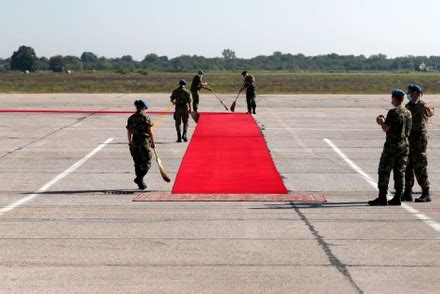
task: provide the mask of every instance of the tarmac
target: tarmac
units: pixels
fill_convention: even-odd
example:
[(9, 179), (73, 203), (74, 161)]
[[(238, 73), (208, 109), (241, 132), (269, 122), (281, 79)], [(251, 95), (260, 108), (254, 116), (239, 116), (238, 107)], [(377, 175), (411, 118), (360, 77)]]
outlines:
[[(377, 168), (385, 136), (375, 122), (375, 117), (391, 108), (389, 95), (260, 95), (256, 119), (262, 130), (275, 163), (289, 191), (300, 194), (323, 194), (328, 202), (324, 204), (290, 203), (162, 202), (132, 203), (139, 191), (135, 189), (133, 163), (128, 150), (125, 127), (128, 114), (0, 113), (0, 293), (82, 293), (146, 293), (176, 293), (439, 293), (440, 286), (440, 114), (430, 122), (429, 169), (433, 203), (413, 203), (400, 207), (368, 207), (365, 202), (376, 197)], [(168, 94), (0, 94), (0, 109), (79, 110), (131, 110), (134, 99), (144, 98), (149, 101), (152, 111), (171, 111)], [(157, 149), (172, 180), (171, 185), (163, 181), (155, 163), (146, 178), (148, 191), (169, 193), (188, 143), (176, 143), (173, 115), (153, 114)], [(202, 93), (200, 111), (224, 111), (222, 106), (213, 96)], [(440, 96), (425, 96), (424, 100), (436, 108), (440, 107)], [(245, 112), (245, 102), (242, 96), (235, 111)], [(221, 95), (231, 105), (233, 95)], [(193, 121), (190, 126), (190, 138), (195, 125)]]

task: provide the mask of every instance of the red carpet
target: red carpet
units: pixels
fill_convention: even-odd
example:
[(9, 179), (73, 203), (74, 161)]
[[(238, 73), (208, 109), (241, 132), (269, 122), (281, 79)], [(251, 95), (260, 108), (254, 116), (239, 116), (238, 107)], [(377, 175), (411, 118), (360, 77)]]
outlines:
[(177, 175), (172, 194), (287, 194), (288, 192), (277, 170), (269, 152), (259, 127), (251, 115), (243, 114), (218, 114), (206, 113), (201, 115), (198, 124)]

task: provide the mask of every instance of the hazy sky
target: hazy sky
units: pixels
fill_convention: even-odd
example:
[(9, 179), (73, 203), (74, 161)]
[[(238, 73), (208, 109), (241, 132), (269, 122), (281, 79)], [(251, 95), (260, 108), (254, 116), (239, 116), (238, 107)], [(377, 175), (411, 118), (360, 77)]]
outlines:
[(136, 59), (142, 59), (148, 52), (173, 57), (184, 54), (201, 55), (209, 57), (220, 56), (223, 49), (230, 48), (236, 51), (238, 57), (250, 57), (271, 54), (275, 51), (296, 54), (316, 55), (329, 53), (367, 55), (382, 53), (392, 57), (410, 55), (440, 55), (440, 0), (233, 0), (123, 0), (0, 0), (0, 57), (9, 57), (20, 45), (25, 44), (34, 48), (38, 56), (69, 55), (79, 55), (84, 51), (92, 51), (101, 56), (114, 57), (130, 54)]

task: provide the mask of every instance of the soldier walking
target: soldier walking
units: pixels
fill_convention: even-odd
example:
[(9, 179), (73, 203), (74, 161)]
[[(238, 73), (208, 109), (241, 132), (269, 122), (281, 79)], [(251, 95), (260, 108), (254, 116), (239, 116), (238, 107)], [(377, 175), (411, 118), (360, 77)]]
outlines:
[(256, 100), (255, 102), (256, 96), (256, 85), (254, 76), (253, 76), (246, 71), (243, 71), (242, 74), (244, 81), (242, 88), (239, 91), (238, 95), (240, 95), (243, 90), (246, 89), (246, 94), (247, 110), (248, 108), (247, 114), (252, 114), (250, 113), (256, 114)]
[[(189, 91), (186, 88), (187, 82), (183, 79), (179, 81), (179, 87), (173, 91), (171, 97), (171, 101), (175, 106), (175, 110), (174, 115), (175, 123), (177, 134), (177, 142), (183, 142), (181, 141), (188, 142), (187, 136), (187, 132), (189, 124), (188, 119), (189, 121), (189, 114), (191, 111), (191, 100)], [(181, 127), (183, 122), (183, 132), (182, 134)]]
[[(376, 120), (386, 134), (386, 139), (380, 161), (378, 175), (379, 173), (379, 179), (378, 183), (379, 195), (376, 199), (368, 202), (369, 205), (374, 206), (395, 205), (401, 205), (401, 200), (404, 184), (405, 170), (408, 162), (409, 148), (409, 143), (408, 139), (410, 134), (412, 123), (412, 116), (410, 111), (403, 106), (403, 102), (405, 94), (401, 89), (395, 89), (392, 93), (391, 103), (396, 108), (389, 110), (386, 119), (383, 115), (379, 115)], [(396, 193), (393, 199), (388, 202), (387, 197), (388, 188), (391, 170), (394, 175), (394, 184)]]
[(427, 153), (428, 136), (427, 133), (428, 119), (434, 115), (434, 109), (421, 100), (423, 93), (421, 86), (414, 84), (409, 84), (407, 96), (409, 102), (405, 107), (412, 113), (413, 127), (409, 139), (410, 146), (409, 163), (406, 170), (406, 178), (405, 191), (401, 201), (413, 201), (412, 190), (414, 183), (414, 174), (418, 183), (422, 189), (422, 194), (420, 198), (415, 199), (416, 202), (431, 202), (430, 191), (430, 183), (428, 177), (427, 164), (428, 166)]
[(203, 81), (204, 75), (206, 74), (202, 71), (199, 71), (197, 75), (194, 76), (190, 89), (192, 98), (193, 110), (197, 112), (200, 98), (199, 100), (199, 91), (202, 89), (207, 89), (208, 85), (208, 84)]
[(146, 189), (146, 185), (144, 182), (144, 177), (148, 172), (151, 166), (152, 153), (151, 148), (155, 149), (154, 137), (151, 129), (152, 125), (150, 117), (145, 112), (149, 105), (143, 100), (136, 100), (134, 104), (136, 108), (136, 112), (128, 118), (126, 129), (127, 129), (128, 142), (131, 155), (133, 158), (136, 177), (134, 181), (142, 191)]

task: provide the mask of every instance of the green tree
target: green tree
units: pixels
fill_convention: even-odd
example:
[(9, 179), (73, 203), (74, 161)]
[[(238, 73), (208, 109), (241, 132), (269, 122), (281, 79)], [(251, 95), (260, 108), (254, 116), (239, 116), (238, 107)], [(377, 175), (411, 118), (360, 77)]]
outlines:
[(237, 59), (236, 58), (236, 54), (233, 50), (229, 49), (224, 49), (222, 53), (223, 58), (227, 60)]
[(45, 71), (49, 70), (49, 63), (47, 58), (45, 57), (40, 57), (39, 59), (38, 57), (35, 63), (35, 70)]
[(36, 54), (33, 48), (26, 46), (21, 46), (18, 50), (14, 52), (11, 58), (11, 62), (10, 64), (11, 70), (28, 71), (34, 71), (35, 69)]
[(63, 57), (64, 63), (64, 68), (67, 70), (71, 70), (80, 71), (84, 69), (83, 63), (79, 57), (69, 55)]
[(91, 70), (96, 69), (96, 66), (98, 62), (98, 58), (97, 55), (91, 52), (83, 52), (80, 58), (84, 65), (84, 68), (88, 70)]
[(49, 69), (54, 72), (60, 72), (64, 71), (65, 64), (64, 61), (63, 57), (60, 55), (56, 55), (58, 56), (54, 56), (49, 59)]

